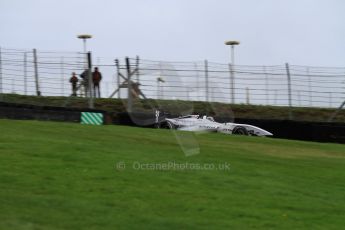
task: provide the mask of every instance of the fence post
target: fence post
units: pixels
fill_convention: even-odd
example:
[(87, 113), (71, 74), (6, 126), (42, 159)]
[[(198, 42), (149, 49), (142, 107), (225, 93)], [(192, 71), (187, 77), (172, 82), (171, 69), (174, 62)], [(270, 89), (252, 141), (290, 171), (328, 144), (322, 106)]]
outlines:
[(130, 62), (128, 57), (126, 57), (126, 61), (127, 77), (127, 81), (128, 91), (127, 108), (127, 112), (130, 113), (132, 112), (132, 90), (131, 77)]
[(266, 98), (266, 105), (269, 105), (269, 97), (268, 82), (268, 78), (266, 68), (266, 66), (263, 66), (264, 73), (265, 77), (265, 84)]
[(0, 48), (0, 94), (4, 93), (3, 92), (3, 85), (2, 82), (3, 84), (2, 79), (2, 55), (1, 46)]
[(288, 95), (289, 111), (289, 118), (291, 121), (292, 117), (292, 97), (291, 90), (292, 92), (291, 85), (291, 77), (290, 73), (289, 64), (287, 63), (285, 64), (286, 68), (287, 75), (288, 91)]
[(196, 88), (197, 92), (197, 99), (199, 100), (200, 89), (199, 82), (199, 71), (197, 65), (197, 63), (194, 63), (194, 68), (196, 72), (196, 86), (197, 90)]
[(35, 49), (33, 49), (34, 66), (35, 76), (35, 80), (36, 92), (37, 96), (41, 96), (40, 88), (39, 87), (39, 81), (38, 70), (37, 55), (37, 50)]
[(64, 80), (65, 82), (64, 75), (64, 57), (61, 57), (61, 68), (60, 66), (61, 70), (61, 82), (62, 80), (61, 85), (61, 93), (62, 95), (60, 96), (64, 96)]
[(162, 99), (164, 98), (160, 98), (163, 93), (161, 92), (160, 92), (163, 88), (162, 86), (161, 88), (161, 83), (160, 83), (163, 76), (164, 76), (163, 71), (163, 66), (161, 60), (159, 63), (159, 77), (157, 79), (157, 100)]
[(250, 103), (250, 92), (249, 89), (250, 91), (249, 87), (246, 87), (246, 104), (249, 105)]
[(25, 50), (24, 55), (24, 90), (26, 96), (27, 94), (27, 53)]
[(300, 92), (302, 91), (298, 90), (297, 90), (298, 104), (300, 107), (301, 105), (301, 96)]
[(92, 73), (92, 63), (91, 52), (89, 52), (87, 53), (88, 69), (88, 77), (89, 93), (89, 108), (94, 108), (93, 94), (93, 90)]
[(309, 68), (308, 66), (306, 70), (307, 70), (308, 79), (308, 83), (309, 97), (309, 106), (312, 106), (312, 90), (311, 83), (312, 83), (310, 74), (309, 69)]
[(206, 60), (204, 61), (205, 67), (205, 88), (206, 98), (206, 102), (210, 101), (209, 100), (209, 87), (208, 72), (208, 61)]
[(138, 84), (140, 83), (139, 80), (139, 65), (140, 61), (139, 56), (136, 56), (136, 70), (137, 68), (136, 75), (136, 80)]
[(117, 85), (118, 93), (117, 91), (118, 95), (118, 99), (122, 98), (120, 96), (121, 89), (120, 91), (120, 88), (121, 87), (120, 80), (120, 71), (119, 60), (117, 59), (115, 59), (115, 63), (117, 70)]
[(231, 103), (234, 104), (235, 104), (235, 89), (234, 84), (235, 84), (234, 80), (234, 76), (233, 65), (231, 64), (229, 64), (230, 80), (231, 96)]

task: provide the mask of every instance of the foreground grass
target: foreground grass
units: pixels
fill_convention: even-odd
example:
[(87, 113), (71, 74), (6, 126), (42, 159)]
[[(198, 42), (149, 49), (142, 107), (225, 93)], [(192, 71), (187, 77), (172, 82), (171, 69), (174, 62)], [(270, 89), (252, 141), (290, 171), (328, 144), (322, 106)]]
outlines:
[[(0, 229), (341, 229), (345, 224), (345, 181), (345, 145), (326, 144), (263, 138), (230, 136), (218, 134), (196, 135), (201, 150), (200, 154), (189, 157), (185, 156), (176, 142), (174, 134), (168, 130), (156, 130), (114, 126), (84, 126), (76, 124), (45, 122), (0, 120)], [(149, 170), (133, 168), (133, 164), (170, 163), (179, 164), (230, 164), (230, 170), (189, 170), (174, 169)], [(115, 168), (118, 163), (125, 162), (126, 168)]]

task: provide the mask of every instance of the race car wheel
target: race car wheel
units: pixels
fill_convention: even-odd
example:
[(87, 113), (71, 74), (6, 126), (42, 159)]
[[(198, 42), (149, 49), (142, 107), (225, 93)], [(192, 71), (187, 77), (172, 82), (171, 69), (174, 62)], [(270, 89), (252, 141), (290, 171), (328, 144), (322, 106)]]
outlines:
[(165, 129), (175, 129), (176, 128), (175, 125), (168, 121), (167, 121), (165, 122), (164, 122), (160, 124), (160, 128)]
[(238, 126), (233, 129), (232, 133), (238, 135), (249, 135), (247, 130), (243, 127), (242, 126)]

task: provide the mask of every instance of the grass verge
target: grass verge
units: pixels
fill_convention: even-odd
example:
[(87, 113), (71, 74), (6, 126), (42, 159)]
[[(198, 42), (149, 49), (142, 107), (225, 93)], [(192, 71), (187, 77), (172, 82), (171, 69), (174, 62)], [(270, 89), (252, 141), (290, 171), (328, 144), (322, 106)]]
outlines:
[[(345, 224), (345, 202), (344, 198), (345, 186), (345, 145), (294, 141), (265, 138), (232, 136), (220, 134), (193, 135), (200, 147), (200, 154), (189, 157), (185, 156), (176, 141), (175, 134), (168, 130), (158, 130), (117, 126), (84, 126), (77, 124), (49, 122), (0, 120), (0, 229), (179, 229), (341, 229)], [(173, 164), (177, 166), (166, 169), (157, 168), (160, 164)], [(181, 168), (189, 164), (198, 165), (205, 168)], [(218, 167), (226, 164), (231, 169)], [(187, 135), (178, 131), (177, 135)], [(211, 169), (210, 164), (216, 167)]]

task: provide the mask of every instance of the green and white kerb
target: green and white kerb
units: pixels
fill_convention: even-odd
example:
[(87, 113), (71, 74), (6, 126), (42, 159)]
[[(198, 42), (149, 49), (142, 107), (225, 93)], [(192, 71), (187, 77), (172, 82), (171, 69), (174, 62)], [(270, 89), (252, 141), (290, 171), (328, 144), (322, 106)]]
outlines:
[(85, 124), (98, 125), (102, 125), (103, 123), (103, 114), (101, 113), (84, 112), (83, 112), (81, 114), (81, 124)]

